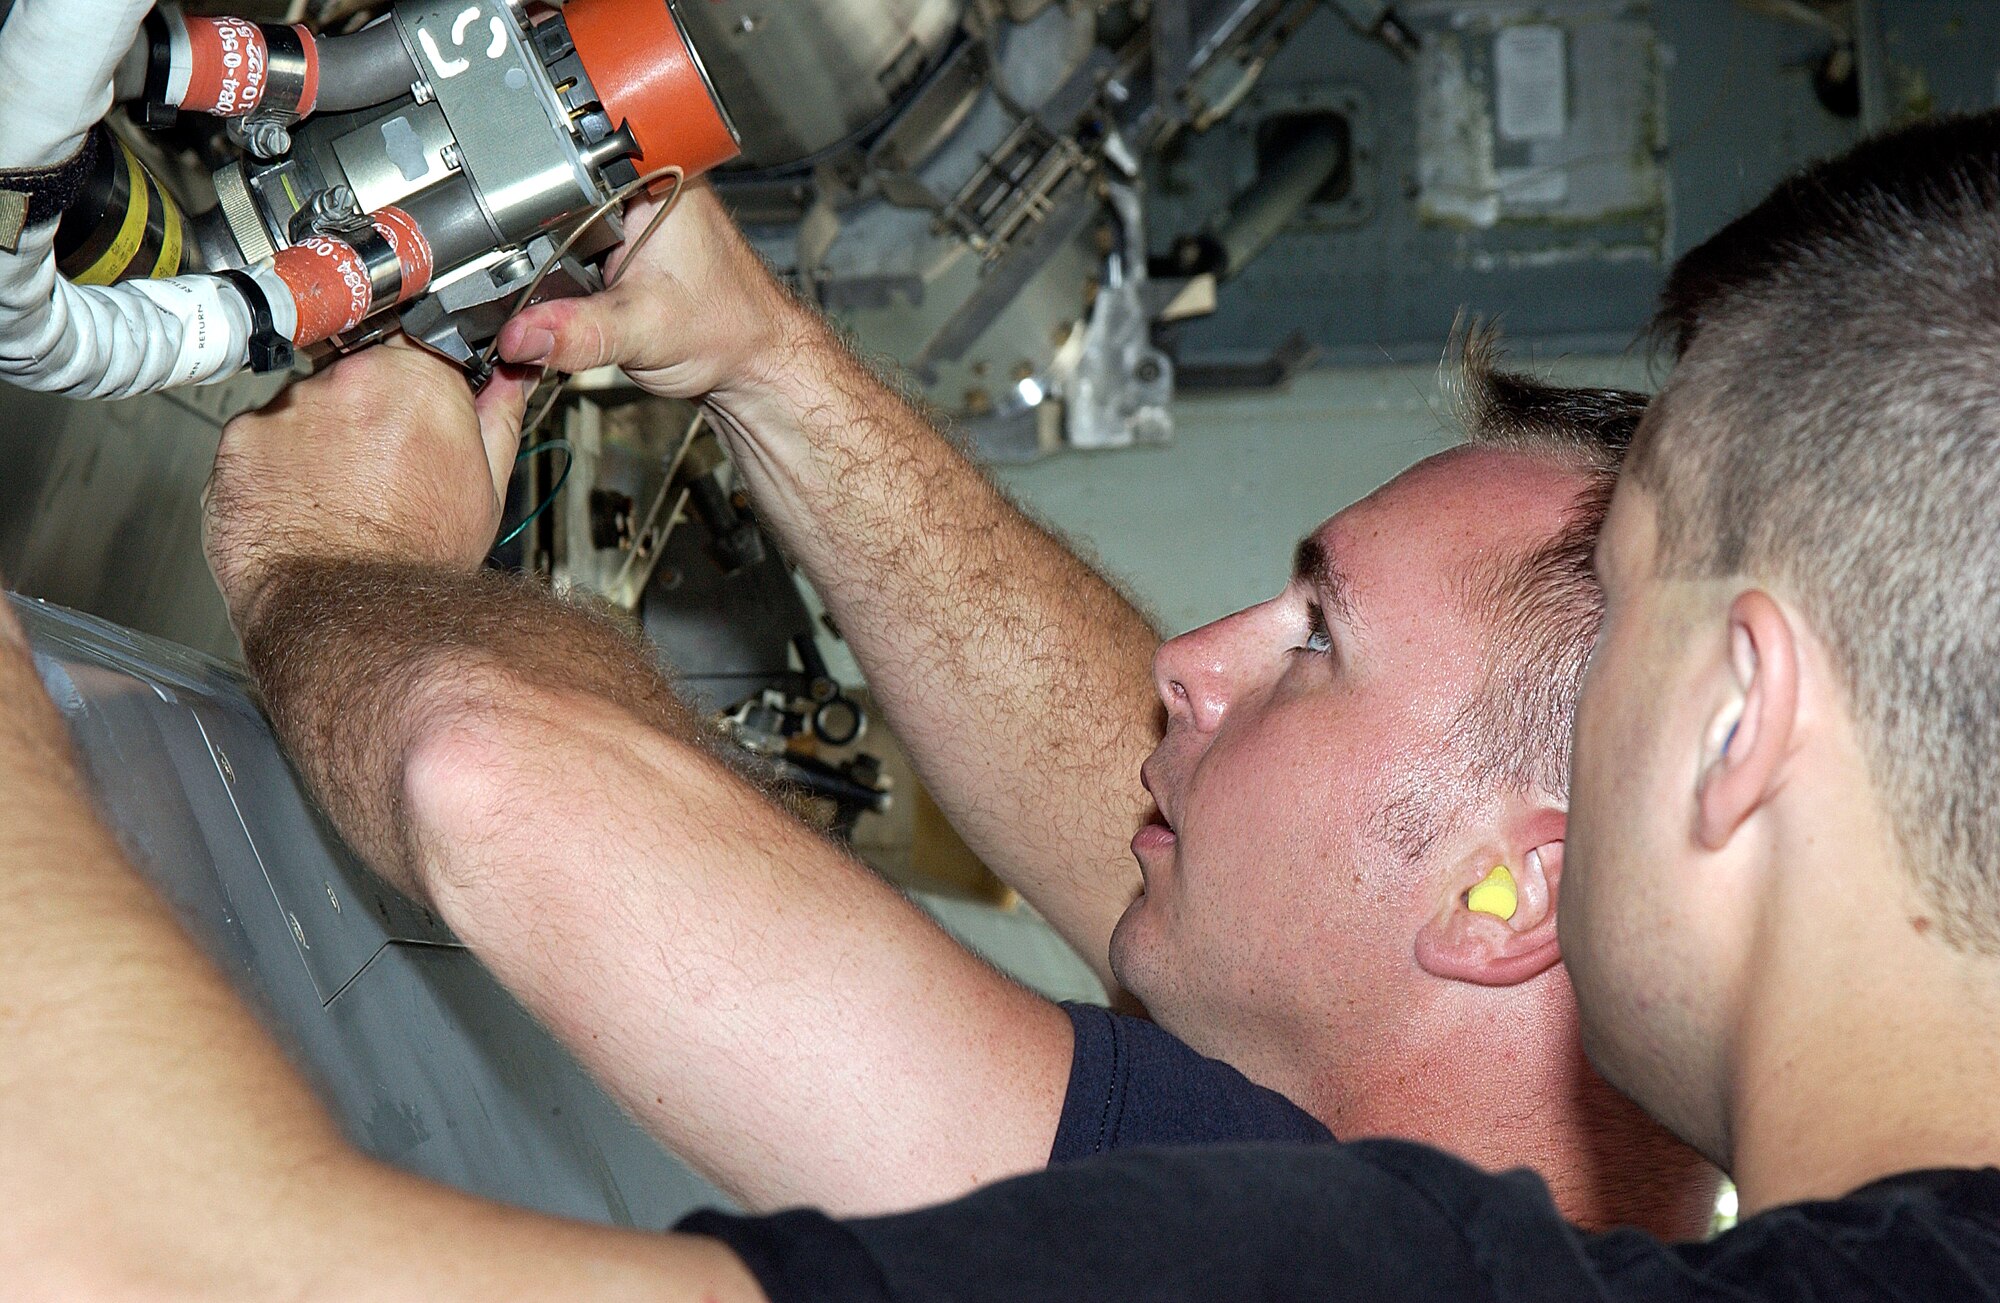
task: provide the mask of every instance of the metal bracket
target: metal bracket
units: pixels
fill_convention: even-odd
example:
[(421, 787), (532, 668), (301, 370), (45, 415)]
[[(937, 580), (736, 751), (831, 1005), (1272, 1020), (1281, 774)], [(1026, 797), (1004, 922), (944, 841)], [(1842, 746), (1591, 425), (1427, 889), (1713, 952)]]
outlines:
[(943, 209), (938, 224), (956, 228), (988, 263), (1000, 258), (1024, 229), (1047, 219), (1054, 210), (1054, 196), (1073, 172), (1088, 171), (1093, 163), (1072, 138), (1053, 133), (1035, 114), (1025, 114), (983, 165)]
[(1066, 409), (1066, 435), (1072, 447), (1101, 448), (1170, 441), (1174, 427), (1169, 406), (1175, 378), (1172, 360), (1153, 344), (1147, 300), (1146, 240), (1141, 202), (1136, 187), (1115, 183), (1107, 187), (1107, 198), (1118, 220), (1119, 245), (1107, 255), (1104, 279), (1074, 347), (1061, 354), (1051, 372)]

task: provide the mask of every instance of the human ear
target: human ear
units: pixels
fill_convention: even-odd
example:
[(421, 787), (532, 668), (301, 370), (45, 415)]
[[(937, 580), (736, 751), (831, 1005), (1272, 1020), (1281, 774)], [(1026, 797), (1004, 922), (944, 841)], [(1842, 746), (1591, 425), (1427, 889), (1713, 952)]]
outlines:
[(1696, 838), (1707, 851), (1721, 850), (1740, 826), (1774, 792), (1791, 747), (1798, 706), (1798, 662), (1795, 635), (1783, 610), (1768, 594), (1754, 589), (1737, 595), (1729, 610), (1729, 697), (1708, 725), (1697, 788)]
[[(1417, 937), (1416, 957), (1420, 966), (1437, 977), (1487, 986), (1512, 986), (1546, 972), (1561, 959), (1556, 926), (1556, 901), (1565, 845), (1558, 834), (1504, 859), (1492, 849), (1467, 861), (1450, 877), (1448, 895)], [(1503, 869), (1513, 885), (1513, 910), (1508, 918), (1489, 911), (1496, 906), (1479, 888), (1498, 876), (1495, 869)]]

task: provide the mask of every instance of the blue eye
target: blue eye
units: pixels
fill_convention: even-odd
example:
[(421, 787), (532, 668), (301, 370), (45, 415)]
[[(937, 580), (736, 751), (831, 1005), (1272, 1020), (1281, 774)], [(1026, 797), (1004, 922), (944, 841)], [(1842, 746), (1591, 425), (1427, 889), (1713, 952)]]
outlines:
[(1311, 654), (1322, 655), (1329, 653), (1332, 649), (1332, 641), (1321, 606), (1316, 602), (1309, 602), (1307, 606), (1309, 627), (1307, 639), (1300, 649)]

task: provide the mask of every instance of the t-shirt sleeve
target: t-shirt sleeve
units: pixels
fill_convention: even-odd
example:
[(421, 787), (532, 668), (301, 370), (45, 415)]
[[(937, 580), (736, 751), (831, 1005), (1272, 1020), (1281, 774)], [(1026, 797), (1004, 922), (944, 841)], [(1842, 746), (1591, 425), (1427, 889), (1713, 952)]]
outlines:
[(1570, 1303), (1803, 1303), (1860, 1298), (1896, 1303), (2000, 1297), (2000, 1170), (1904, 1173), (1844, 1197), (1771, 1210), (1707, 1241), (1669, 1245), (1630, 1228), (1589, 1236), (1564, 1223), (1541, 1181), (1527, 1170), (1488, 1174), (1436, 1150), (1404, 1141), (1377, 1140), (1321, 1146), (1230, 1146), (1120, 1153), (1002, 1182), (950, 1204), (906, 1214), (840, 1223), (808, 1211), (761, 1219), (699, 1213), (680, 1229), (715, 1237), (735, 1249), (774, 1303), (1071, 1303), (1146, 1303), (1245, 1298), (1322, 1303)]
[(816, 1210), (796, 1209), (755, 1218), (705, 1209), (683, 1218), (674, 1229), (680, 1233), (706, 1236), (721, 1241), (737, 1255), (773, 1303), (847, 1299), (859, 1303), (892, 1298), (889, 1287), (863, 1243), (843, 1224)]
[[(839, 1223), (814, 1213), (792, 1212), (768, 1220), (702, 1213), (680, 1228), (718, 1238), (738, 1252), (773, 1303), (842, 1299), (863, 1303), (1035, 1303), (1089, 1299), (1096, 1303), (1244, 1298), (1468, 1303), (1491, 1298), (1594, 1298), (1575, 1238), (1532, 1175), (1488, 1176), (1440, 1154), (1433, 1160), (1475, 1188), (1449, 1205), (1397, 1164), (1376, 1161), (1382, 1141), (1343, 1146), (1228, 1146), (1123, 1153), (998, 1183), (956, 1202), (912, 1213)], [(1508, 1204), (1504, 1257), (1539, 1264), (1527, 1294), (1502, 1294), (1494, 1289), (1493, 1264), (1462, 1227), (1467, 1202)]]
[(1153, 1023), (1085, 1004), (1064, 1004), (1074, 1030), (1074, 1052), (1068, 1087), (1049, 1161), (1052, 1166), (1119, 1149), (1255, 1142), (1324, 1143), (1333, 1137), (1321, 1123), (1281, 1095), (1252, 1082), (1230, 1065), (1205, 1057)]

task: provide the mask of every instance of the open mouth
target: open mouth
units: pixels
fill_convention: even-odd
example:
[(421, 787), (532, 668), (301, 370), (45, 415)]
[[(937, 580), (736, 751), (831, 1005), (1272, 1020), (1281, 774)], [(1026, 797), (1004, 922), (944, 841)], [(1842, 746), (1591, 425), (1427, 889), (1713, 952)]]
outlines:
[(1153, 764), (1158, 755), (1157, 751), (1141, 768), (1140, 777), (1143, 789), (1154, 798), (1154, 804), (1145, 822), (1133, 839), (1132, 846), (1135, 855), (1172, 846), (1177, 840), (1177, 831), (1164, 812), (1164, 803), (1160, 800)]
[(1155, 809), (1133, 839), (1132, 847), (1135, 854), (1142, 854), (1147, 851), (1164, 849), (1173, 845), (1177, 840), (1177, 833), (1162, 813)]

